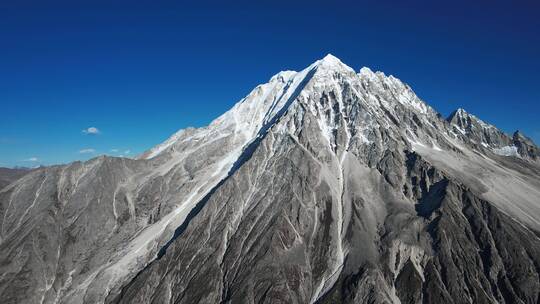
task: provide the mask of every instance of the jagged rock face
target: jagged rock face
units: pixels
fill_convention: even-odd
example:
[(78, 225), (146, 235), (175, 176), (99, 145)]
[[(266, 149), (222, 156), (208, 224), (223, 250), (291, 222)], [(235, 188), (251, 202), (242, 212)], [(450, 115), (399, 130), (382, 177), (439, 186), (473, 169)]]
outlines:
[(453, 130), (453, 134), (460, 137), (464, 137), (464, 140), (470, 143), (477, 149), (490, 151), (502, 156), (509, 156), (520, 157), (528, 160), (537, 161), (540, 155), (540, 151), (530, 139), (517, 130), (511, 137), (494, 126), (486, 123), (473, 115), (460, 108), (452, 113), (447, 119)]
[(532, 140), (521, 133), (521, 132), (517, 131), (513, 134), (513, 143), (517, 150), (519, 154), (526, 158), (536, 161), (540, 160), (540, 149), (534, 144)]
[(0, 296), (6, 303), (374, 303), (467, 303), (472, 302), (537, 303), (539, 294), (540, 220), (540, 165), (521, 157), (503, 157), (478, 147), (476, 135), (455, 134), (455, 121), (448, 122), (418, 98), (411, 89), (396, 78), (364, 68), (358, 73), (329, 55), (300, 72), (284, 71), (253, 91), (237, 105), (206, 128), (182, 130), (138, 159), (100, 158), (87, 162), (38, 170), (0, 192), (2, 222)]
[(479, 145), (483, 145), (485, 147), (491, 147), (498, 148), (511, 145), (513, 140), (507, 135), (493, 126), (484, 122), (475, 116), (466, 112), (466, 111), (460, 108), (452, 113), (447, 119), (450, 123), (457, 134), (463, 135)]

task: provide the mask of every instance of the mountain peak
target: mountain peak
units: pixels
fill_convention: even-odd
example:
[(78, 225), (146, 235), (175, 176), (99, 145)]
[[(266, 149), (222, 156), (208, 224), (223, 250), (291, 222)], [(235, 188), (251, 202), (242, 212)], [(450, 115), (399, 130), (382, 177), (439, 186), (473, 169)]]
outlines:
[(458, 108), (448, 116), (447, 121), (449, 122), (456, 134), (460, 133), (468, 138), (473, 142), (482, 146), (485, 148), (494, 148), (497, 154), (510, 155), (507, 150), (511, 148), (511, 139), (505, 133), (494, 126), (483, 121), (474, 115), (469, 113), (462, 108)]
[(452, 112), (450, 114), (447, 118), (446, 120), (449, 122), (451, 122), (457, 118), (460, 117), (462, 117), (470, 115), (467, 111), (460, 107)]
[(321, 59), (318, 60), (308, 67), (306, 70), (312, 70), (314, 67), (318, 70), (342, 70), (353, 71), (354, 73), (354, 69), (353, 69), (344, 63), (338, 58), (331, 54), (327, 54), (326, 56)]
[(477, 125), (482, 128), (487, 129), (496, 128), (490, 124), (485, 122), (476, 116), (468, 112), (464, 108), (459, 108), (454, 111), (448, 116), (447, 121), (453, 124), (456, 124), (461, 127), (467, 127), (473, 125)]
[(319, 61), (322, 61), (320, 62), (337, 63), (342, 63), (342, 61), (340, 59), (329, 53)]
[(456, 124), (461, 127), (468, 128), (472, 127), (475, 125), (480, 128), (485, 129), (498, 129), (493, 125), (488, 123), (482, 120), (476, 116), (468, 112), (464, 108), (459, 108), (451, 113), (446, 120), (452, 124)]

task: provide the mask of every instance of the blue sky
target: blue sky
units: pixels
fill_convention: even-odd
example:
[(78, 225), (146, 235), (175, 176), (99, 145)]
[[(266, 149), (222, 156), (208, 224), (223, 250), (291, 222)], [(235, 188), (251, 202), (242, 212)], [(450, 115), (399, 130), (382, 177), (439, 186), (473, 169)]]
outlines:
[[(540, 93), (539, 86), (540, 22), (538, 1), (455, 1), (437, 5), (431, 1), (304, 1), (248, 1), (240, 2), (199, 0), (196, 4), (174, 3), (179, 1), (65, 1), (22, 1), (0, 1), (0, 166), (27, 166), (57, 164), (104, 154), (133, 156), (159, 143), (179, 129), (189, 126), (203, 126), (228, 109), (258, 84), (266, 82), (273, 74), (286, 69), (301, 69), (330, 52), (358, 71), (363, 65), (393, 75), (410, 84), (417, 94), (445, 116), (457, 107), (461, 107), (508, 132), (519, 129), (540, 143)], [(84, 133), (90, 126), (99, 129), (99, 134)]]

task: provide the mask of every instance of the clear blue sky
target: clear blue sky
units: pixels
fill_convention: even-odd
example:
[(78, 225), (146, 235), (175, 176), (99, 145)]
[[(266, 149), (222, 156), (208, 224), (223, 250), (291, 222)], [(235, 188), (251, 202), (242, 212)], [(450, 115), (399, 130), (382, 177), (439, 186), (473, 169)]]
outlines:
[[(228, 109), (258, 84), (266, 82), (273, 74), (286, 69), (301, 69), (330, 52), (357, 70), (363, 66), (395, 75), (411, 85), (417, 94), (445, 116), (459, 106), (508, 132), (519, 129), (540, 143), (540, 5), (538, 1), (443, 1), (391, 1), (364, 2), (360, 1), (247, 1), (243, 2), (198, 0), (195, 4), (174, 3), (187, 1), (110, 1), (19, 1), (0, 1), (0, 166), (52, 164), (90, 158), (102, 153), (135, 155), (159, 143), (179, 129), (189, 126), (203, 126)], [(93, 135), (81, 132), (90, 127), (97, 127), (101, 134)], [(95, 153), (79, 153), (86, 149), (93, 149)]]

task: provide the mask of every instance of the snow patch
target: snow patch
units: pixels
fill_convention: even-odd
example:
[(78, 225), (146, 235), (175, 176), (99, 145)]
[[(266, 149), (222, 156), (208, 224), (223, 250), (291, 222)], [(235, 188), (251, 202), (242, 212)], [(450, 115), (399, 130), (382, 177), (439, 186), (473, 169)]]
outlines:
[(504, 146), (504, 147), (493, 149), (493, 152), (498, 155), (505, 156), (512, 156), (519, 157), (519, 155), (518, 150), (516, 146)]

